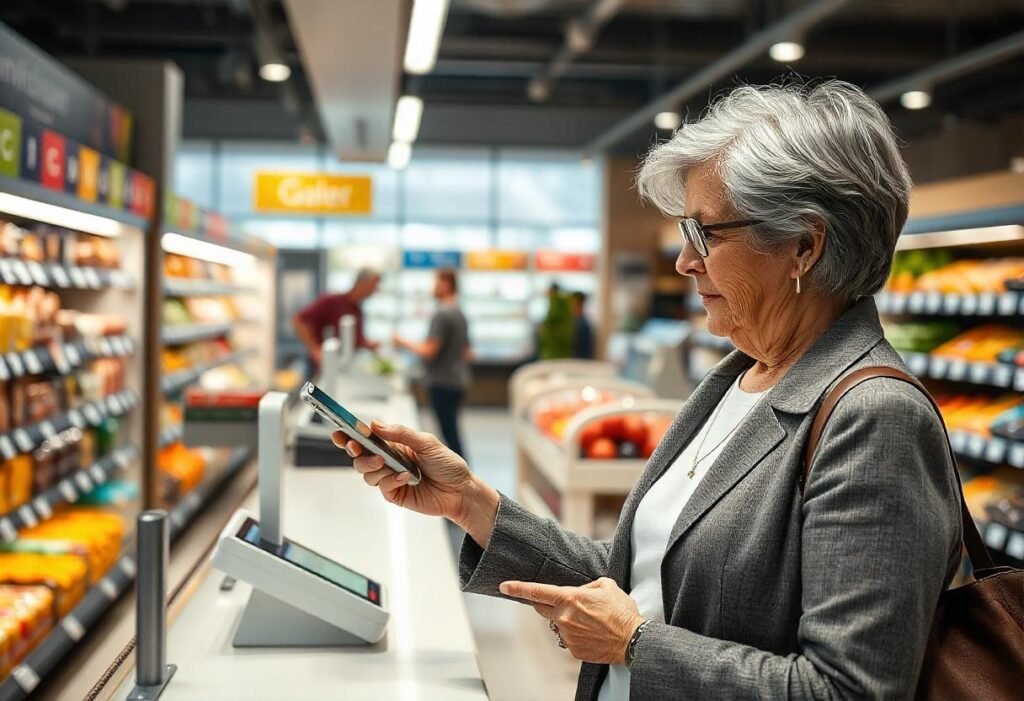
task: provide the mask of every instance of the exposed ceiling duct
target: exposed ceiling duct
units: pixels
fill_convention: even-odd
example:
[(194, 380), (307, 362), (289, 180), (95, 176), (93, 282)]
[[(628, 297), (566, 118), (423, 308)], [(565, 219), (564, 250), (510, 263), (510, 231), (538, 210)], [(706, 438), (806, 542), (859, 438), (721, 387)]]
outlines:
[(772, 44), (798, 32), (805, 32), (811, 27), (832, 15), (846, 4), (848, 0), (818, 0), (787, 16), (753, 35), (744, 42), (661, 96), (653, 100), (624, 120), (586, 144), (582, 150), (582, 156), (587, 157), (604, 152), (641, 129), (649, 129), (653, 118), (659, 113), (676, 110), (679, 105), (766, 52)]
[(383, 162), (390, 144), (394, 109), (398, 95), (407, 18), (405, 11), (406, 4), (400, 0), (285, 0), (288, 17), (317, 106), (326, 135), (336, 155), (343, 160)]
[(566, 28), (565, 41), (555, 58), (543, 68), (528, 82), (527, 91), (530, 99), (538, 102), (546, 100), (549, 96), (554, 82), (563, 75), (571, 62), (591, 49), (598, 33), (603, 25), (613, 18), (625, 4), (625, 0), (592, 0), (582, 14), (569, 22)]
[(883, 84), (869, 90), (869, 94), (880, 103), (888, 102), (909, 92), (916, 91), (930, 92), (935, 86), (1013, 58), (1024, 53), (1024, 30), (997, 41), (959, 55), (904, 77)]

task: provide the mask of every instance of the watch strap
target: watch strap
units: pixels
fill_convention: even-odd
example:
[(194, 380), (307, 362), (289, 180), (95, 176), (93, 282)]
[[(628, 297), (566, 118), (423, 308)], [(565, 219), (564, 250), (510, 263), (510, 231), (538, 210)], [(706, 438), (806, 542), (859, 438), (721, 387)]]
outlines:
[(636, 646), (640, 638), (642, 633), (651, 620), (645, 620), (638, 625), (634, 631), (627, 645), (625, 656), (625, 664), (628, 669), (631, 666), (635, 653)]

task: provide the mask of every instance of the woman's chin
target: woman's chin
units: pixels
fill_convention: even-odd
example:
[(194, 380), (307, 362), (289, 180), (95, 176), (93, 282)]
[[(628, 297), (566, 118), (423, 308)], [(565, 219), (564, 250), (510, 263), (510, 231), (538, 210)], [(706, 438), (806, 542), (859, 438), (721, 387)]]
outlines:
[(706, 330), (712, 335), (720, 337), (726, 337), (730, 336), (733, 325), (726, 319), (722, 318), (722, 316), (709, 311), (706, 326)]

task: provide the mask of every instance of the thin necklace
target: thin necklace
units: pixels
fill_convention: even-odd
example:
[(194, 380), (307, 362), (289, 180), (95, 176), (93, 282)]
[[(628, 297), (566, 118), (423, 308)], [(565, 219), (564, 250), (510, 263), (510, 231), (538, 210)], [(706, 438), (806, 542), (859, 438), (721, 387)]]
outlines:
[(687, 474), (688, 478), (692, 479), (695, 475), (699, 465), (711, 455), (730, 438), (757, 404), (756, 402), (750, 406), (747, 411), (730, 431), (702, 457), (698, 457), (717, 419), (719, 414), (735, 388), (740, 383), (737, 379), (737, 384), (732, 386), (721, 401), (711, 419), (698, 447), (694, 454), (690, 469)]

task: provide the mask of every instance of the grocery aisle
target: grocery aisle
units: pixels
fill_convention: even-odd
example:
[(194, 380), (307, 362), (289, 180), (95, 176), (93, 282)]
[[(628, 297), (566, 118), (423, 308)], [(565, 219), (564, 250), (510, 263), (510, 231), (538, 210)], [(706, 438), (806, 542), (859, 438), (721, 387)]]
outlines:
[[(466, 594), (465, 599), (478, 650), (480, 667), (492, 701), (559, 701), (573, 698), (579, 663), (565, 651), (557, 648), (545, 623), (530, 608), (502, 600)], [(500, 491), (514, 496), (516, 484), (515, 443), (508, 410), (475, 408), (464, 412), (462, 427), (471, 466), (483, 479)], [(453, 526), (449, 528), (454, 553), (461, 544), (462, 532)], [(421, 419), (425, 430), (433, 430), (433, 418), (427, 411)]]

